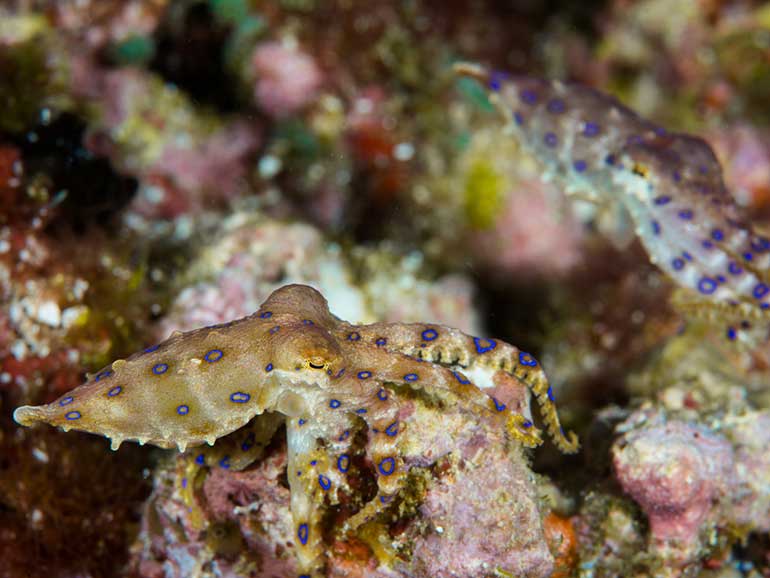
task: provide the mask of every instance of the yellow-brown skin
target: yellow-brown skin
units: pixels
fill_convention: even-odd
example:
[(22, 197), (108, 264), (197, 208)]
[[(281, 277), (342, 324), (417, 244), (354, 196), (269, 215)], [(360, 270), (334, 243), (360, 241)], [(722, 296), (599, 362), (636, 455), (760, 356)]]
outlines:
[[(337, 502), (337, 491), (347, 488), (348, 431), (363, 419), (372, 434), (365, 451), (378, 473), (378, 495), (344, 525), (347, 533), (375, 517), (400, 490), (405, 478), (399, 432), (410, 419), (399, 413), (400, 395), (423, 396), (462, 408), (493, 421), (506, 438), (532, 447), (542, 443), (539, 430), (523, 415), (511, 412), (475, 385), (461, 371), (476, 375), (503, 371), (515, 376), (535, 392), (547, 429), (563, 452), (577, 451), (577, 436), (563, 434), (544, 372), (532, 357), (508, 344), (494, 340), (475, 338), (445, 326), (418, 324), (377, 324), (358, 326), (339, 320), (330, 313), (326, 301), (314, 288), (292, 284), (276, 290), (255, 314), (233, 322), (174, 335), (154, 348), (113, 363), (67, 395), (48, 405), (19, 407), (13, 416), (22, 426), (42, 422), (68, 429), (76, 429), (111, 437), (115, 449), (124, 439), (181, 449), (214, 441), (246, 425), (253, 417), (270, 411), (286, 416), (292, 511), (297, 529), (297, 557), (301, 576), (310, 576), (323, 565), (323, 546), (318, 526), (324, 508)], [(244, 454), (273, 434), (273, 425), (242, 446)], [(248, 461), (233, 455), (233, 463), (243, 467)], [(199, 454), (200, 463), (209, 463)]]

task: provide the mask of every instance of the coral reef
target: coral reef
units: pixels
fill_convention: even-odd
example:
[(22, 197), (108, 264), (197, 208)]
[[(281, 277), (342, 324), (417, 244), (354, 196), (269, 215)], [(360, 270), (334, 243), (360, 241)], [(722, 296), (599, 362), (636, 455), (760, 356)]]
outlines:
[[(770, 8), (747, 1), (596, 0), (589, 2), (351, 2), (347, 0), (43, 0), (0, 3), (0, 577), (337, 577), (353, 578), (697, 578), (770, 576), (770, 358), (769, 335), (770, 131)], [(20, 428), (11, 414), (20, 405), (19, 419), (81, 413), (67, 422), (119, 437), (145, 438), (186, 452), (125, 444), (112, 453), (108, 439), (44, 427)], [(289, 284), (307, 284), (301, 306), (263, 321), (261, 304)], [(322, 346), (318, 360), (347, 366), (342, 375), (288, 367), (308, 342)], [(557, 423), (553, 398), (559, 399), (559, 420), (581, 435), (579, 452)], [(533, 449), (543, 428), (557, 441)], [(184, 427), (204, 415), (212, 417), (198, 432)], [(122, 410), (97, 417), (87, 412), (95, 406)]]

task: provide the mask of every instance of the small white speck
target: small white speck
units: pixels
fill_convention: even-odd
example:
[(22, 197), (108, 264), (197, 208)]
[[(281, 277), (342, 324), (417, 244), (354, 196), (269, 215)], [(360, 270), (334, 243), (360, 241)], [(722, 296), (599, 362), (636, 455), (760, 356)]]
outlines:
[(38, 525), (42, 522), (43, 518), (43, 514), (41, 510), (39, 509), (34, 509), (31, 514), (31, 520), (34, 525)]
[(36, 448), (32, 450), (33, 457), (37, 460), (42, 463), (49, 463), (49, 458), (47, 453), (39, 448)]
[(61, 323), (62, 318), (61, 315), (61, 310), (56, 302), (52, 301), (46, 301), (39, 305), (36, 316), (38, 321), (52, 327), (58, 327)]
[(410, 143), (399, 143), (394, 147), (393, 154), (396, 159), (400, 161), (407, 161), (412, 159), (415, 151), (413, 145)]
[(0, 240), (0, 253), (5, 253), (9, 251), (10, 249), (10, 243), (6, 240)]
[(272, 178), (280, 172), (282, 168), (282, 162), (278, 157), (271, 155), (266, 155), (259, 160), (258, 167), (259, 173), (262, 178), (267, 179)]
[(10, 350), (13, 357), (20, 360), (25, 358), (28, 350), (26, 343), (21, 340), (17, 340), (11, 345)]
[(436, 526), (435, 529), (436, 533), (439, 534), (443, 534), (444, 530), (445, 529), (441, 526)]
[(7, 372), (4, 372), (0, 374), (0, 383), (7, 384), (11, 382), (12, 378), (11, 374)]

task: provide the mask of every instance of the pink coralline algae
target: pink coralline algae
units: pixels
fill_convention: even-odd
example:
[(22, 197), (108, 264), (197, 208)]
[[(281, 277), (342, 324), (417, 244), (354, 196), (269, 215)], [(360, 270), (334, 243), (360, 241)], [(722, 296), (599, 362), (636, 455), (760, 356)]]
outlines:
[(582, 257), (581, 251), (582, 229), (578, 221), (563, 207), (559, 206), (544, 183), (533, 180), (519, 183), (517, 189), (509, 194), (505, 205), (491, 230), (475, 233), (473, 237), (474, 253), (481, 261), (490, 264), (497, 275), (504, 275), (516, 272), (517, 276), (524, 275), (548, 277), (562, 275), (566, 273), (579, 263)]
[(735, 461), (732, 447), (726, 439), (713, 433), (706, 427), (678, 421), (671, 422), (629, 432), (620, 438), (613, 447), (613, 462), (617, 478), (624, 490), (641, 506), (649, 520), (651, 548), (676, 565), (691, 562), (700, 552), (702, 534), (712, 528), (721, 514), (721, 506), (730, 493), (734, 478)]
[(257, 46), (252, 56), (252, 65), (256, 81), (254, 92), (256, 101), (266, 113), (274, 117), (285, 117), (297, 112), (315, 100), (322, 81), (322, 74), (314, 59), (297, 48), (292, 48), (278, 42), (267, 42)]

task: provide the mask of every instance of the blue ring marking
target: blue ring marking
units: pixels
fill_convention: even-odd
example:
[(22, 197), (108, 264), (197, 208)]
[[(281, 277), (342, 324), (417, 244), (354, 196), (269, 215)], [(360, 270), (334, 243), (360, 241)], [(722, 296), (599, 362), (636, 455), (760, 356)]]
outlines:
[(324, 491), (326, 491), (330, 489), (331, 485), (331, 480), (327, 477), (322, 474), (319, 474), (318, 479), (319, 484)]
[(598, 124), (591, 122), (585, 122), (584, 127), (582, 134), (587, 137), (593, 137), (598, 135), (600, 131)]
[(306, 420), (304, 418), (300, 418), (298, 421), (298, 425), (301, 427), (302, 426), (306, 423)]
[(341, 454), (337, 460), (337, 468), (340, 472), (345, 473), (348, 471), (350, 464), (350, 459), (349, 455), (345, 454)]
[(559, 114), (565, 112), (566, 106), (563, 100), (558, 98), (554, 98), (549, 101), (547, 105), (547, 112), (554, 114)]
[(659, 222), (656, 220), (652, 220), (651, 223), (653, 231), (653, 234), (657, 236), (658, 235), (660, 234), (661, 228)]
[(378, 392), (377, 397), (382, 401), (388, 400), (388, 396), (386, 390), (382, 387)]
[(393, 437), (397, 435), (399, 430), (399, 421), (395, 421), (387, 427), (384, 431), (387, 436)]
[(743, 254), (744, 259), (748, 261), (754, 260), (753, 259), (753, 255), (751, 252), (747, 252)]
[(728, 327), (727, 332), (727, 338), (732, 341), (736, 340), (737, 334), (736, 330), (732, 327)]
[(159, 349), (160, 345), (158, 344), (151, 346), (144, 349), (144, 353), (150, 353)]
[(587, 165), (586, 161), (582, 160), (577, 160), (573, 162), (573, 167), (577, 172), (581, 173), (585, 171), (587, 167)]
[(118, 395), (122, 392), (122, 387), (118, 385), (109, 390), (107, 394), (108, 397), (114, 397)]
[(525, 89), (520, 91), (520, 97), (523, 102), (529, 105), (533, 105), (537, 103), (538, 97), (536, 93), (531, 90)]
[(335, 399), (331, 399), (329, 403), (329, 407), (333, 409), (335, 409), (340, 407), (341, 403), (339, 400)]
[(758, 237), (751, 240), (751, 247), (757, 252), (762, 252), (770, 250), (770, 239), (762, 237)]
[(381, 460), (378, 465), (378, 469), (380, 473), (384, 476), (388, 476), (392, 474), (395, 470), (395, 459), (392, 457), (386, 457)]
[(222, 350), (218, 349), (211, 349), (204, 357), (205, 361), (209, 363), (214, 363), (219, 361), (223, 356)]
[(722, 275), (717, 275), (716, 279), (719, 284), (724, 283), (726, 282), (726, 278)]
[(265, 319), (272, 317), (272, 312), (270, 311), (265, 311), (259, 315), (260, 318)]
[(299, 469), (296, 473), (297, 477), (301, 477), (302, 473), (301, 469), (300, 471)]
[(683, 269), (685, 265), (685, 263), (684, 259), (678, 257), (672, 260), (672, 265), (674, 269), (678, 271)]
[(703, 240), (701, 244), (706, 249), (712, 249), (714, 246), (712, 242), (708, 240)]
[(382, 337), (380, 337), (375, 341), (375, 345), (379, 347), (383, 346), (387, 343), (387, 339)]
[(154, 374), (159, 375), (163, 374), (167, 371), (169, 367), (168, 364), (164, 363), (160, 363), (153, 366), (152, 371)]
[(317, 464), (317, 460), (312, 460), (310, 463), (311, 466), (315, 466)]
[(339, 378), (344, 374), (345, 370), (345, 368), (341, 368), (340, 370), (335, 377), (335, 378)]
[(524, 420), (526, 421), (522, 422), (522, 426), (527, 429), (532, 427), (533, 425), (533, 423), (529, 420)]
[[(494, 339), (483, 339), (476, 337), (473, 338), (474, 343), (477, 353), (482, 354), (489, 351), (493, 350), (498, 345)], [(482, 342), (486, 341), (486, 345)]]
[(300, 574), (298, 578), (311, 578), (311, 576), (307, 574), (302, 574), (301, 576)]
[(678, 214), (679, 218), (683, 220), (691, 220), (693, 217), (693, 211), (688, 209), (687, 209), (680, 211)]
[(558, 142), (558, 138), (556, 134), (552, 132), (549, 132), (545, 134), (543, 141), (545, 145), (551, 148), (557, 147)]
[(461, 374), (456, 371), (452, 371), (453, 374), (459, 383), (464, 384), (470, 384), (471, 382)]
[(234, 403), (245, 403), (249, 401), (251, 396), (247, 393), (243, 392), (235, 392), (230, 395), (230, 400)]
[(65, 414), (65, 418), (68, 420), (76, 420), (81, 418), (81, 413), (78, 411), (71, 411)]
[(418, 380), (419, 376), (415, 373), (411, 373), (404, 375), (403, 379), (408, 382), (414, 382)]
[(682, 254), (682, 255), (686, 260), (690, 261), (694, 260), (693, 259), (690, 253), (686, 251), (685, 250)]
[(505, 405), (507, 404), (500, 403), (495, 397), (491, 397), (491, 398), (494, 403), (495, 407), (498, 412), (501, 412), (505, 410), (507, 406)]
[(770, 303), (761, 303), (759, 308), (765, 310), (770, 309)]
[(200, 465), (205, 465), (205, 458), (204, 454), (200, 454), (195, 458), (195, 462)]
[(189, 411), (189, 406), (185, 405), (179, 405), (176, 410), (179, 415), (183, 415), (183, 416), (188, 414), (190, 410)]
[(681, 181), (681, 175), (679, 171), (674, 171), (672, 177), (673, 175), (673, 180), (678, 183), (679, 182)]
[(658, 206), (662, 206), (667, 204), (671, 201), (671, 197), (666, 195), (661, 196), (657, 197), (654, 200), (654, 204)]
[(367, 379), (371, 377), (372, 375), (372, 371), (368, 371), (364, 370), (366, 371), (359, 371), (357, 375), (358, 379)]
[(517, 126), (523, 126), (524, 122), (524, 119), (520, 112), (518, 112), (518, 111), (514, 113), (514, 119)]
[(435, 340), (438, 336), (438, 332), (434, 329), (430, 328), (426, 329), (422, 332), (421, 336), (424, 341), (431, 341)]
[(356, 410), (357, 415), (358, 414), (363, 414), (367, 413), (367, 409), (363, 408), (360, 408)]
[(241, 445), (241, 451), (247, 451), (253, 447), (255, 442), (255, 432), (250, 432), (244, 440)]
[(185, 488), (187, 487), (188, 481), (186, 477), (185, 476), (182, 480), (182, 487)]
[(297, 536), (300, 541), (302, 545), (306, 545), (308, 541), (309, 531), (308, 525), (305, 523), (299, 525), (297, 533)]
[(219, 461), (218, 465), (223, 469), (229, 469), (231, 465), (230, 462), (230, 455), (226, 455)]
[(698, 291), (704, 294), (709, 294), (713, 293), (716, 289), (717, 285), (716, 281), (708, 277), (704, 277), (698, 281)]
[(269, 334), (274, 334), (280, 330), (280, 326), (276, 325), (269, 330)]
[(73, 402), (74, 399), (73, 396), (68, 396), (60, 400), (59, 405), (63, 407)]
[(605, 158), (605, 162), (606, 164), (611, 166), (615, 164), (615, 162), (616, 158), (614, 154), (608, 154)]
[(346, 338), (350, 341), (357, 341), (361, 339), (360, 333), (356, 332), (351, 332)]
[(534, 367), (538, 365), (537, 361), (528, 353), (521, 351), (519, 353), (519, 364), (527, 366)]
[(350, 430), (346, 430), (339, 436), (338, 441), (343, 441), (347, 439), (350, 435)]
[(270, 363), (266, 366), (265, 367), (265, 371), (267, 372), (271, 372), (273, 369), (273, 365), (274, 364)]
[(101, 380), (111, 376), (114, 372), (110, 369), (103, 371), (96, 375), (95, 380), (93, 381), (97, 382)]
[(761, 299), (767, 295), (770, 291), (770, 287), (763, 283), (759, 283), (754, 287), (753, 292), (753, 296), (757, 299)]
[(314, 325), (314, 322), (311, 320), (307, 319), (303, 319), (302, 323), (304, 324), (302, 325)]
[(547, 393), (548, 398), (551, 402), (555, 402), (555, 400), (552, 388), (550, 385), (547, 391)]
[(720, 241), (724, 239), (724, 234), (722, 230), (720, 229), (714, 229), (711, 233), (711, 235), (712, 239), (716, 241)]

